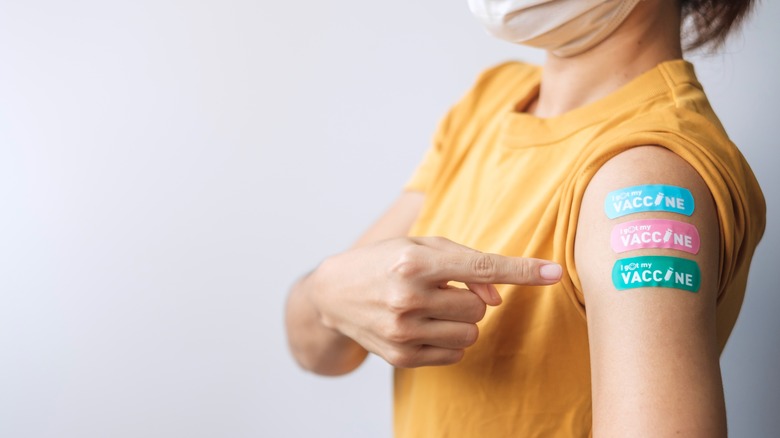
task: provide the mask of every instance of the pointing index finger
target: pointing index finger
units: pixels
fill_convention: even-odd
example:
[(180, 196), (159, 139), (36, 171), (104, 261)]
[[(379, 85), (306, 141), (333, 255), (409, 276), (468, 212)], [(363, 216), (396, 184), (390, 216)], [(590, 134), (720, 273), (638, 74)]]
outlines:
[(438, 267), (435, 274), (442, 279), (457, 281), (465, 283), (500, 284), (531, 285), (548, 285), (556, 283), (561, 279), (562, 267), (556, 263), (550, 261), (532, 258), (508, 257), (496, 254), (459, 252), (457, 253), (440, 253), (442, 258), (441, 263), (437, 263)]

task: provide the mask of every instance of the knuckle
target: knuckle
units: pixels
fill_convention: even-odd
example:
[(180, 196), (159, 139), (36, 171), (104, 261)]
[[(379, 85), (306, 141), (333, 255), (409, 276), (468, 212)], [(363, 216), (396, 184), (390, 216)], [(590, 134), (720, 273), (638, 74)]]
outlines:
[(391, 365), (397, 368), (410, 368), (416, 366), (413, 360), (413, 356), (409, 354), (407, 350), (402, 348), (390, 348), (385, 354), (385, 360)]
[(329, 317), (321, 312), (319, 314), (319, 320), (322, 325), (330, 329), (335, 329), (337, 328), (336, 321), (330, 317)]
[(417, 308), (419, 303), (419, 297), (413, 292), (403, 289), (399, 289), (390, 293), (387, 298), (387, 306), (391, 312), (396, 315), (404, 315), (411, 312)]
[(524, 259), (518, 259), (514, 264), (514, 273), (519, 280), (528, 280), (533, 277), (532, 273), (532, 269), (529, 262)]
[(445, 245), (451, 242), (450, 240), (444, 237), (440, 236), (432, 236), (430, 242), (435, 245), (440, 246)]
[(385, 337), (391, 344), (399, 346), (402, 345), (407, 345), (413, 342), (415, 338), (413, 331), (404, 321), (399, 318), (395, 318), (385, 329)]
[(391, 273), (401, 278), (409, 279), (419, 275), (424, 268), (423, 259), (420, 248), (417, 246), (410, 246), (403, 249), (392, 264), (390, 268)]
[(395, 367), (401, 367), (401, 363), (403, 362), (403, 355), (399, 349), (395, 348), (391, 348), (384, 352), (384, 359), (391, 365)]
[(488, 254), (478, 254), (472, 259), (471, 266), (472, 271), (477, 278), (481, 280), (485, 280), (487, 282), (495, 276), (497, 267), (495, 260)]

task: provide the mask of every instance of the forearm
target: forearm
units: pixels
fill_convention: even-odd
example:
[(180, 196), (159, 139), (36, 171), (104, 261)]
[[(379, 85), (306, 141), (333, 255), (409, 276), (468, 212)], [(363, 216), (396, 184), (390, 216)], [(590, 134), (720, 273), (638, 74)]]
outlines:
[(353, 340), (337, 331), (324, 325), (321, 320), (320, 314), (313, 303), (309, 298), (310, 294), (316, 293), (316, 270), (296, 282), (291, 289), (286, 306), (286, 328), (289, 346), (294, 357), (301, 367), (318, 374), (327, 375), (338, 375), (347, 373), (358, 367), (364, 360), (367, 354), (366, 350)]
[[(321, 299), (326, 291), (321, 288), (331, 286), (344, 278), (343, 273), (333, 275), (334, 281), (322, 281), (324, 262), (315, 270), (301, 279), (290, 289), (286, 310), (286, 327), (289, 345), (293, 356), (303, 368), (319, 374), (328, 375), (336, 375), (348, 373), (358, 367), (367, 355), (367, 351), (358, 343), (338, 331), (323, 324), (322, 313), (311, 298), (316, 293)], [(385, 214), (358, 239), (353, 248), (388, 239), (406, 236), (423, 203), (424, 195), (418, 192), (403, 192)], [(329, 299), (342, 298), (346, 295), (342, 289), (339, 293), (331, 294)], [(336, 309), (346, 309), (345, 303), (334, 303)], [(360, 269), (348, 268), (348, 272), (360, 272)], [(328, 302), (327, 298), (319, 302)]]

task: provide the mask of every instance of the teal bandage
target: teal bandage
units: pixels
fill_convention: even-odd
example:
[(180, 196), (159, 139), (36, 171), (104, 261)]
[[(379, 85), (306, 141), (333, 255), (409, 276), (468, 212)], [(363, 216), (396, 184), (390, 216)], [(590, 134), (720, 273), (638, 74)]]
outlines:
[(660, 211), (676, 213), (691, 216), (695, 206), (693, 197), (690, 191), (684, 188), (667, 185), (640, 185), (626, 188), (611, 192), (606, 196), (604, 207), (607, 216), (612, 219), (634, 213)]
[(701, 281), (701, 274), (697, 263), (691, 260), (676, 257), (658, 256), (642, 256), (617, 260), (613, 267), (612, 274), (612, 281), (617, 290), (623, 290), (646, 287), (657, 287), (681, 289), (691, 292), (698, 292)]

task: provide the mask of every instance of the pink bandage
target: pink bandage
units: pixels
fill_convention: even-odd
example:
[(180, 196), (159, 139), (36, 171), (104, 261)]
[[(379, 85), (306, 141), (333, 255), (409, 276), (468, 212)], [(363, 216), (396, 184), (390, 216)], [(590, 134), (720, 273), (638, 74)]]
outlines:
[(657, 248), (673, 249), (697, 255), (700, 245), (700, 238), (696, 227), (690, 224), (671, 220), (652, 220), (640, 220), (622, 223), (615, 226), (611, 235), (611, 247), (617, 253), (640, 249)]

